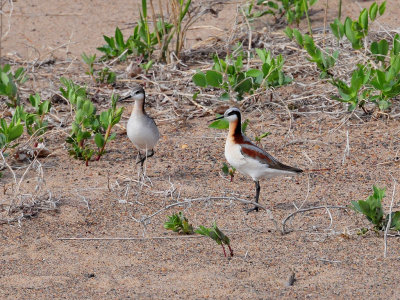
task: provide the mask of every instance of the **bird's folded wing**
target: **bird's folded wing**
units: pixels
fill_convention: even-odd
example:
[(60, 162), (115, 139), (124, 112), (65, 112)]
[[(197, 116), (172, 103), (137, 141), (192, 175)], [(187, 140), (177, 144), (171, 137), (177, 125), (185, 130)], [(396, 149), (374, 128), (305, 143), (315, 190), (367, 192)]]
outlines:
[(241, 144), (241, 152), (243, 156), (256, 160), (262, 164), (264, 164), (269, 168), (286, 171), (291, 172), (302, 172), (302, 170), (297, 168), (288, 166), (280, 162), (272, 156), (260, 148), (255, 145), (251, 143)]

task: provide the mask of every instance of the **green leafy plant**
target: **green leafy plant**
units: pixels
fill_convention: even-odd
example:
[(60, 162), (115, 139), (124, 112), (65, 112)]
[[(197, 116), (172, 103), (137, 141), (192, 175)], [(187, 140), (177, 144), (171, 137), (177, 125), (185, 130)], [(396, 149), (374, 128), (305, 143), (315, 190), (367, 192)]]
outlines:
[(114, 37), (110, 36), (102, 35), (107, 45), (105, 45), (96, 49), (105, 54), (99, 59), (102, 60), (110, 59), (118, 56), (121, 61), (125, 61), (127, 56), (133, 53), (132, 44), (129, 40), (133, 40), (130, 38), (126, 41), (124, 41), (123, 35), (120, 29), (116, 26)]
[(90, 76), (94, 82), (96, 81), (94, 75), (94, 64), (96, 60), (96, 54), (87, 56), (89, 55), (85, 54), (87, 53), (82, 53), (81, 58), (82, 56), (83, 61), (87, 64), (88, 68), (88, 71), (85, 73)]
[[(388, 214), (385, 216), (382, 206), (382, 200), (385, 196), (385, 188), (381, 189), (373, 185), (373, 194), (369, 196), (366, 200), (352, 201), (350, 207), (355, 211), (363, 214), (374, 226), (374, 230), (381, 231), (385, 229), (389, 221), (389, 216)], [(390, 229), (400, 230), (400, 211), (392, 212), (391, 217)]]
[(102, 83), (113, 84), (116, 82), (116, 73), (110, 70), (110, 69), (106, 67), (99, 71), (98, 74), (98, 78), (96, 78), (96, 80), (98, 83)]
[(212, 226), (213, 227), (208, 228), (203, 226), (199, 226), (199, 227), (195, 232), (201, 235), (210, 237), (212, 239), (219, 245), (221, 245), (224, 253), (225, 258), (227, 256), (226, 253), (224, 245), (227, 245), (229, 249), (231, 258), (233, 255), (233, 251), (230, 245), (230, 241), (229, 237), (224, 234), (217, 226), (215, 222), (214, 222)]
[(334, 51), (331, 55), (322, 50), (316, 46), (312, 37), (306, 34), (302, 35), (297, 29), (292, 29), (288, 26), (285, 30), (286, 35), (291, 39), (295, 38), (298, 44), (305, 49), (310, 56), (308, 60), (316, 63), (316, 65), (321, 72), (320, 77), (325, 78), (328, 76), (333, 76), (330, 70), (334, 65), (339, 55), (339, 51)]
[(351, 111), (358, 107), (364, 108), (365, 102), (368, 96), (368, 90), (363, 90), (363, 88), (367, 83), (370, 79), (371, 73), (370, 69), (360, 65), (358, 67), (352, 74), (350, 85), (339, 79), (332, 79), (331, 83), (338, 88), (339, 93), (341, 97), (332, 96), (333, 99), (349, 104), (348, 108), (350, 112)]
[(14, 114), (9, 124), (7, 122), (4, 118), (0, 119), (0, 149), (1, 153), (5, 153), (6, 150), (10, 148), (14, 148), (19, 145), (16, 141), (23, 133), (23, 124), (21, 124), (21, 120), (18, 114)]
[(89, 55), (89, 56), (84, 53), (81, 56), (84, 62), (87, 64), (88, 70), (86, 73), (88, 75), (92, 78), (93, 82), (103, 84), (103, 83), (112, 84), (116, 82), (116, 73), (112, 71), (107, 67), (105, 67), (99, 71), (95, 71), (94, 64), (96, 60), (96, 55)]
[(387, 53), (388, 55), (389, 49), (389, 44), (386, 40), (382, 40), (378, 42), (375, 41), (371, 43), (370, 50), (376, 61), (383, 63), (385, 60)]
[(381, 111), (387, 110), (391, 104), (390, 99), (394, 98), (400, 94), (400, 55), (396, 55), (398, 56), (394, 57), (389, 67), (384, 70), (378, 69), (372, 69), (372, 77), (370, 83), (374, 90), (375, 91), (371, 91), (370, 100), (378, 106)]
[(70, 135), (65, 141), (70, 145), (69, 150), (69, 154), (75, 158), (84, 160), (87, 166), (94, 152), (89, 142), (92, 137), (93, 132), (100, 126), (99, 122), (96, 117), (96, 110), (92, 102), (87, 97), (86, 89), (76, 84), (69, 79), (61, 78), (60, 81), (65, 86), (60, 88), (62, 95), (70, 102), (75, 114), (75, 118), (71, 126), (72, 128)]
[[(371, 45), (371, 52), (376, 60), (380, 62), (380, 66), (372, 66), (370, 63), (364, 66), (358, 65), (356, 70), (352, 73), (350, 85), (339, 79), (332, 79), (331, 83), (338, 88), (340, 97), (334, 96), (332, 98), (342, 102), (349, 103), (349, 110), (352, 111), (358, 106), (365, 110), (364, 105), (368, 102), (372, 102), (378, 107), (380, 111), (384, 111), (389, 108), (391, 104), (391, 100), (400, 94), (400, 49), (399, 42), (400, 38), (397, 33), (393, 41), (392, 49), (389, 51), (389, 46), (385, 46), (387, 42), (380, 42)], [(390, 52), (390, 60), (385, 60), (386, 56)]]
[(61, 78), (61, 83), (65, 86), (60, 88), (63, 95), (71, 104), (72, 108), (75, 113), (75, 118), (71, 126), (71, 131), (70, 136), (65, 140), (69, 145), (69, 154), (74, 157), (85, 161), (87, 166), (94, 154), (98, 154), (96, 160), (99, 160), (105, 152), (105, 148), (107, 143), (115, 138), (115, 134), (110, 133), (112, 129), (120, 120), (123, 112), (123, 108), (117, 108), (116, 106), (118, 99), (117, 95), (111, 95), (111, 108), (98, 114), (94, 105), (87, 96), (86, 89), (65, 78)]
[(376, 19), (378, 12), (380, 16), (384, 14), (386, 7), (386, 0), (383, 3), (379, 5), (375, 2), (371, 5), (369, 9), (364, 8), (360, 13), (358, 20), (353, 20), (350, 18), (348, 16), (342, 24), (339, 19), (335, 19), (333, 23), (329, 25), (331, 26), (332, 32), (338, 40), (342, 39), (345, 36), (350, 42), (355, 50), (362, 48), (364, 39), (368, 35), (369, 23), (369, 19), (372, 23)]
[(115, 139), (116, 133), (111, 134), (111, 131), (114, 126), (119, 123), (124, 110), (123, 106), (117, 109), (116, 104), (118, 100), (118, 96), (113, 94), (112, 93), (111, 100), (111, 108), (106, 111), (103, 111), (98, 117), (100, 125), (99, 129), (105, 131), (104, 136), (100, 130), (96, 130), (94, 138), (96, 144), (98, 148), (97, 157), (97, 161), (104, 154), (104, 150), (106, 145), (108, 141)]
[(254, 1), (251, 1), (247, 8), (246, 13), (247, 17), (251, 19), (263, 16), (263, 15), (270, 14), (275, 16), (275, 18), (279, 19), (285, 16), (288, 24), (296, 23), (298, 25), (303, 17), (306, 16), (309, 24), (308, 12), (309, 8), (317, 2), (317, 0), (257, 0), (256, 4), (266, 8), (253, 12), (254, 6)]
[(85, 88), (81, 86), (76, 84), (71, 80), (62, 77), (61, 76), (60, 81), (63, 86), (60, 89), (62, 96), (74, 106), (78, 106), (76, 105), (87, 99), (87, 93)]
[(164, 224), (164, 228), (168, 230), (172, 230), (172, 231), (184, 234), (193, 234), (194, 232), (193, 227), (190, 223), (189, 225), (188, 219), (184, 216), (182, 212), (178, 212), (180, 213), (177, 213), (167, 217), (168, 219)]
[(230, 181), (233, 182), (234, 175), (236, 171), (236, 168), (235, 168), (231, 166), (229, 166), (225, 163), (223, 163), (223, 165), (221, 169), (223, 173), (227, 176), (230, 176)]
[(69, 137), (65, 140), (69, 145), (70, 143), (69, 154), (75, 158), (84, 160), (87, 165), (94, 153), (94, 150), (89, 142), (93, 135), (93, 133), (97, 131), (100, 126), (100, 124), (96, 116), (96, 109), (93, 104), (89, 99), (84, 99), (77, 101), (75, 108), (75, 118), (72, 124), (72, 130)]
[(30, 95), (29, 99), (30, 103), (34, 109), (34, 113), (25, 113), (23, 119), (24, 119), (28, 134), (31, 135), (35, 134), (37, 136), (43, 135), (47, 131), (48, 127), (48, 122), (44, 119), (46, 115), (50, 110), (51, 106), (50, 100), (42, 101), (40, 95), (36, 93), (35, 95)]
[(221, 99), (228, 100), (232, 94), (236, 94), (237, 100), (242, 100), (244, 93), (252, 93), (257, 89), (261, 87), (266, 88), (284, 85), (289, 83), (293, 80), (282, 72), (284, 61), (281, 55), (273, 59), (271, 52), (264, 49), (256, 49), (257, 55), (262, 62), (261, 69), (251, 68), (246, 70), (243, 63), (244, 55), (241, 44), (238, 44), (236, 49), (231, 55), (227, 55), (225, 59), (221, 59), (217, 56), (214, 56), (214, 63), (212, 69), (205, 72), (198, 71), (193, 75), (192, 79), (195, 84), (200, 87), (212, 87), (222, 89), (226, 91), (221, 95)]
[(23, 67), (18, 68), (13, 74), (10, 65), (7, 64), (0, 68), (0, 95), (3, 95), (7, 97), (9, 101), (6, 102), (7, 106), (16, 108), (20, 102), (20, 98), (19, 98), (17, 86), (24, 83), (29, 79), (26, 75), (26, 71)]

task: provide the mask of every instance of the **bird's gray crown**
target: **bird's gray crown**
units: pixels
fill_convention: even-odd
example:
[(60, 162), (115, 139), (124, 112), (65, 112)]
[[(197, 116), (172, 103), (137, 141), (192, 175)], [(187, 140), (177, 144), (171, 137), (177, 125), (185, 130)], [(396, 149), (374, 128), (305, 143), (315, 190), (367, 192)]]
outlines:
[(145, 95), (145, 91), (144, 91), (143, 87), (138, 85), (138, 86), (133, 87), (131, 91), (131, 96), (134, 97), (140, 95)]
[(240, 117), (240, 110), (238, 108), (234, 107), (232, 107), (225, 111), (224, 116), (227, 117), (235, 115), (238, 117)]

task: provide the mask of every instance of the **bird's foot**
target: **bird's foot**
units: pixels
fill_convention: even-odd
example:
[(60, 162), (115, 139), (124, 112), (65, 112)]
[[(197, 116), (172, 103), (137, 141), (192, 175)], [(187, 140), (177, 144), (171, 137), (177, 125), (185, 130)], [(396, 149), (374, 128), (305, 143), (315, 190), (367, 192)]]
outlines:
[(145, 161), (147, 157), (145, 156), (143, 157), (139, 157), (139, 161), (135, 164), (139, 164), (140, 162), (142, 169), (143, 167), (144, 161)]
[(253, 208), (246, 210), (246, 213), (249, 214), (249, 213), (254, 211), (258, 212), (259, 211), (259, 207), (258, 206), (254, 206)]
[(139, 164), (140, 162), (142, 169), (143, 167), (144, 161), (148, 158), (153, 156), (155, 154), (154, 150), (153, 151), (152, 149), (150, 153), (146, 155), (146, 154), (142, 157), (141, 153), (139, 151), (139, 161), (135, 164)]

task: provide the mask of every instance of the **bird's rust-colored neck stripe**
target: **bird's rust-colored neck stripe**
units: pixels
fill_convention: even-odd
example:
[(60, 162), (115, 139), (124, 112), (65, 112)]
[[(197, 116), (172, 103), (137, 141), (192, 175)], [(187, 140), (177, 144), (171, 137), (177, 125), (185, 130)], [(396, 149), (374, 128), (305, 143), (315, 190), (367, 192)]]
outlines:
[(234, 143), (239, 144), (251, 144), (251, 142), (247, 141), (244, 137), (242, 133), (241, 126), (241, 121), (239, 117), (237, 120), (230, 122), (229, 127), (229, 135), (232, 139), (233, 138)]

